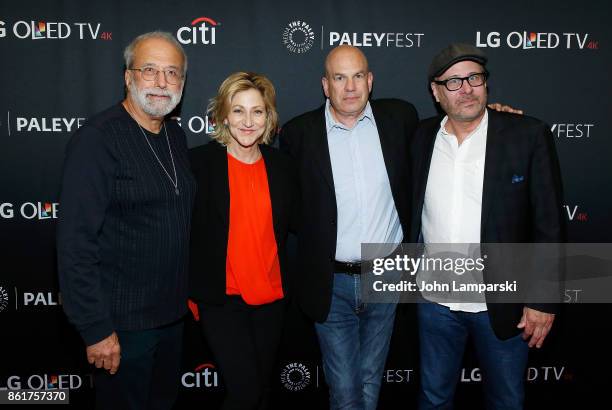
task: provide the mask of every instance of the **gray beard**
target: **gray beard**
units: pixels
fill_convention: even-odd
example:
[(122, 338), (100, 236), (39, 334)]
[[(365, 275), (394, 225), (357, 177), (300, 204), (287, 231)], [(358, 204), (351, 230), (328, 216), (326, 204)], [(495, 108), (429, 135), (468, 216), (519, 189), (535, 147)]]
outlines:
[[(129, 86), (129, 90), (132, 101), (140, 107), (145, 113), (154, 117), (163, 117), (169, 114), (177, 106), (181, 99), (183, 88), (182, 88), (176, 93), (166, 90), (164, 90), (154, 87), (139, 89), (135, 86), (133, 81)], [(170, 101), (163, 103), (149, 101), (147, 98), (147, 93), (153, 93), (161, 95), (165, 95), (170, 97)]]

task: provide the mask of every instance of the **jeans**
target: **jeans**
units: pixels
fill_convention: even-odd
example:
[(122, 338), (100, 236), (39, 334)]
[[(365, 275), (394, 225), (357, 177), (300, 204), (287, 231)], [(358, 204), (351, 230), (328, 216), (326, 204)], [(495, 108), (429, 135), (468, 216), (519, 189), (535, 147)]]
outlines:
[(392, 332), (396, 308), (396, 303), (366, 304), (362, 302), (361, 277), (336, 272), (334, 277), (331, 307), (325, 322), (314, 324), (322, 354), (324, 374), (330, 391), (330, 409), (372, 410), (376, 409), (386, 359)]
[(485, 395), (486, 408), (490, 410), (517, 410), (523, 408), (525, 375), (528, 355), (528, 343), (522, 339), (521, 334), (506, 340), (499, 340), (494, 333), (489, 321), (488, 312), (471, 313), (451, 310), (447, 307), (434, 303), (418, 303), (418, 320), (420, 352), (420, 370), (421, 386), (419, 398), (419, 410), (438, 409), (452, 409), (455, 390), (460, 376), (463, 356), (468, 336), (474, 341), (476, 355), (481, 369)]

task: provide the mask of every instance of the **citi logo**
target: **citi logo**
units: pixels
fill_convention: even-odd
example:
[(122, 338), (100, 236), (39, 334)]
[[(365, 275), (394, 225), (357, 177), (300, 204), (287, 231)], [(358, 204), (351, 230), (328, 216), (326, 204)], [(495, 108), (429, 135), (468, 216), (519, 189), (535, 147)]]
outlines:
[(214, 365), (210, 363), (205, 363), (196, 367), (193, 372), (184, 373), (181, 378), (182, 385), (187, 388), (214, 388), (219, 386), (219, 377)]
[(558, 48), (573, 49), (599, 49), (598, 41), (589, 40), (589, 33), (551, 33), (519, 31), (513, 31), (504, 36), (498, 32), (481, 33), (479, 30), (476, 34), (476, 46), (482, 48), (498, 48), (504, 45), (513, 49), (554, 49)]
[(222, 25), (209, 17), (198, 17), (191, 22), (190, 26), (181, 27), (177, 31), (176, 35), (177, 39), (180, 43), (186, 45), (191, 44), (216, 45), (216, 27)]

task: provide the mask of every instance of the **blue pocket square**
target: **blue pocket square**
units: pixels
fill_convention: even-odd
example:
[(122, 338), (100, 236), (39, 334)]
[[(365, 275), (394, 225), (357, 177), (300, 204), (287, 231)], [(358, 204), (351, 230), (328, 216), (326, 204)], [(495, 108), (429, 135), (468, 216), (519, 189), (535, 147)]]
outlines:
[(523, 181), (524, 180), (524, 176), (520, 175), (521, 176), (514, 174), (512, 177), (512, 181), (511, 179), (512, 184), (519, 183)]

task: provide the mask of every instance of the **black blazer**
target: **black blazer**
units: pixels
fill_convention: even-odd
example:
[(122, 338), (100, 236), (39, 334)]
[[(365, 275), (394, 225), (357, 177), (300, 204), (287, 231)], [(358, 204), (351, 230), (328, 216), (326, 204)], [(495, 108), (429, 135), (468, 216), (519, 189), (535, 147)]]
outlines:
[[(229, 211), (230, 201), (228, 171), (227, 150), (214, 140), (207, 144), (190, 150), (191, 167), (197, 183), (197, 191), (191, 229), (189, 296), (196, 301), (213, 304), (224, 304), (226, 299), (226, 264), (229, 223)], [(259, 145), (265, 163), (271, 200), (274, 231), (279, 257), (284, 295), (288, 297), (290, 291), (287, 271), (286, 242), (290, 225), (293, 227), (299, 204), (296, 171), (289, 157), (278, 150), (265, 145)]]
[[(293, 119), (283, 126), (280, 135), (280, 147), (294, 158), (298, 168), (302, 202), (298, 243), (299, 270), (295, 282), (294, 294), (302, 310), (315, 321), (322, 322), (327, 318), (331, 300), (337, 232), (337, 208), (331, 163), (327, 140), (324, 106), (318, 109), (304, 114)], [(401, 100), (389, 99), (370, 101), (380, 139), (383, 155), (390, 182), (393, 197), (405, 237), (407, 237), (410, 213), (410, 182), (408, 162), (408, 143), (418, 123), (418, 117), (415, 109), (411, 104)]]
[[(562, 186), (560, 169), (552, 133), (546, 124), (534, 118), (488, 110), (488, 122), (481, 218), (481, 243), (560, 243), (566, 241), (565, 222), (562, 213)], [(414, 185), (412, 223), (410, 231), (410, 242), (418, 242), (421, 230), (421, 217), (430, 164), (436, 135), (443, 117), (435, 117), (422, 121), (415, 135), (411, 148), (411, 162)], [(522, 314), (522, 305), (499, 304), (489, 303), (487, 307), (492, 326), (498, 338), (507, 339), (521, 332), (516, 327)], [(555, 305), (528, 304), (528, 306), (538, 310), (553, 313), (557, 310)], [(520, 183), (512, 183), (513, 176), (523, 176)], [(487, 270), (483, 278), (487, 281)]]

